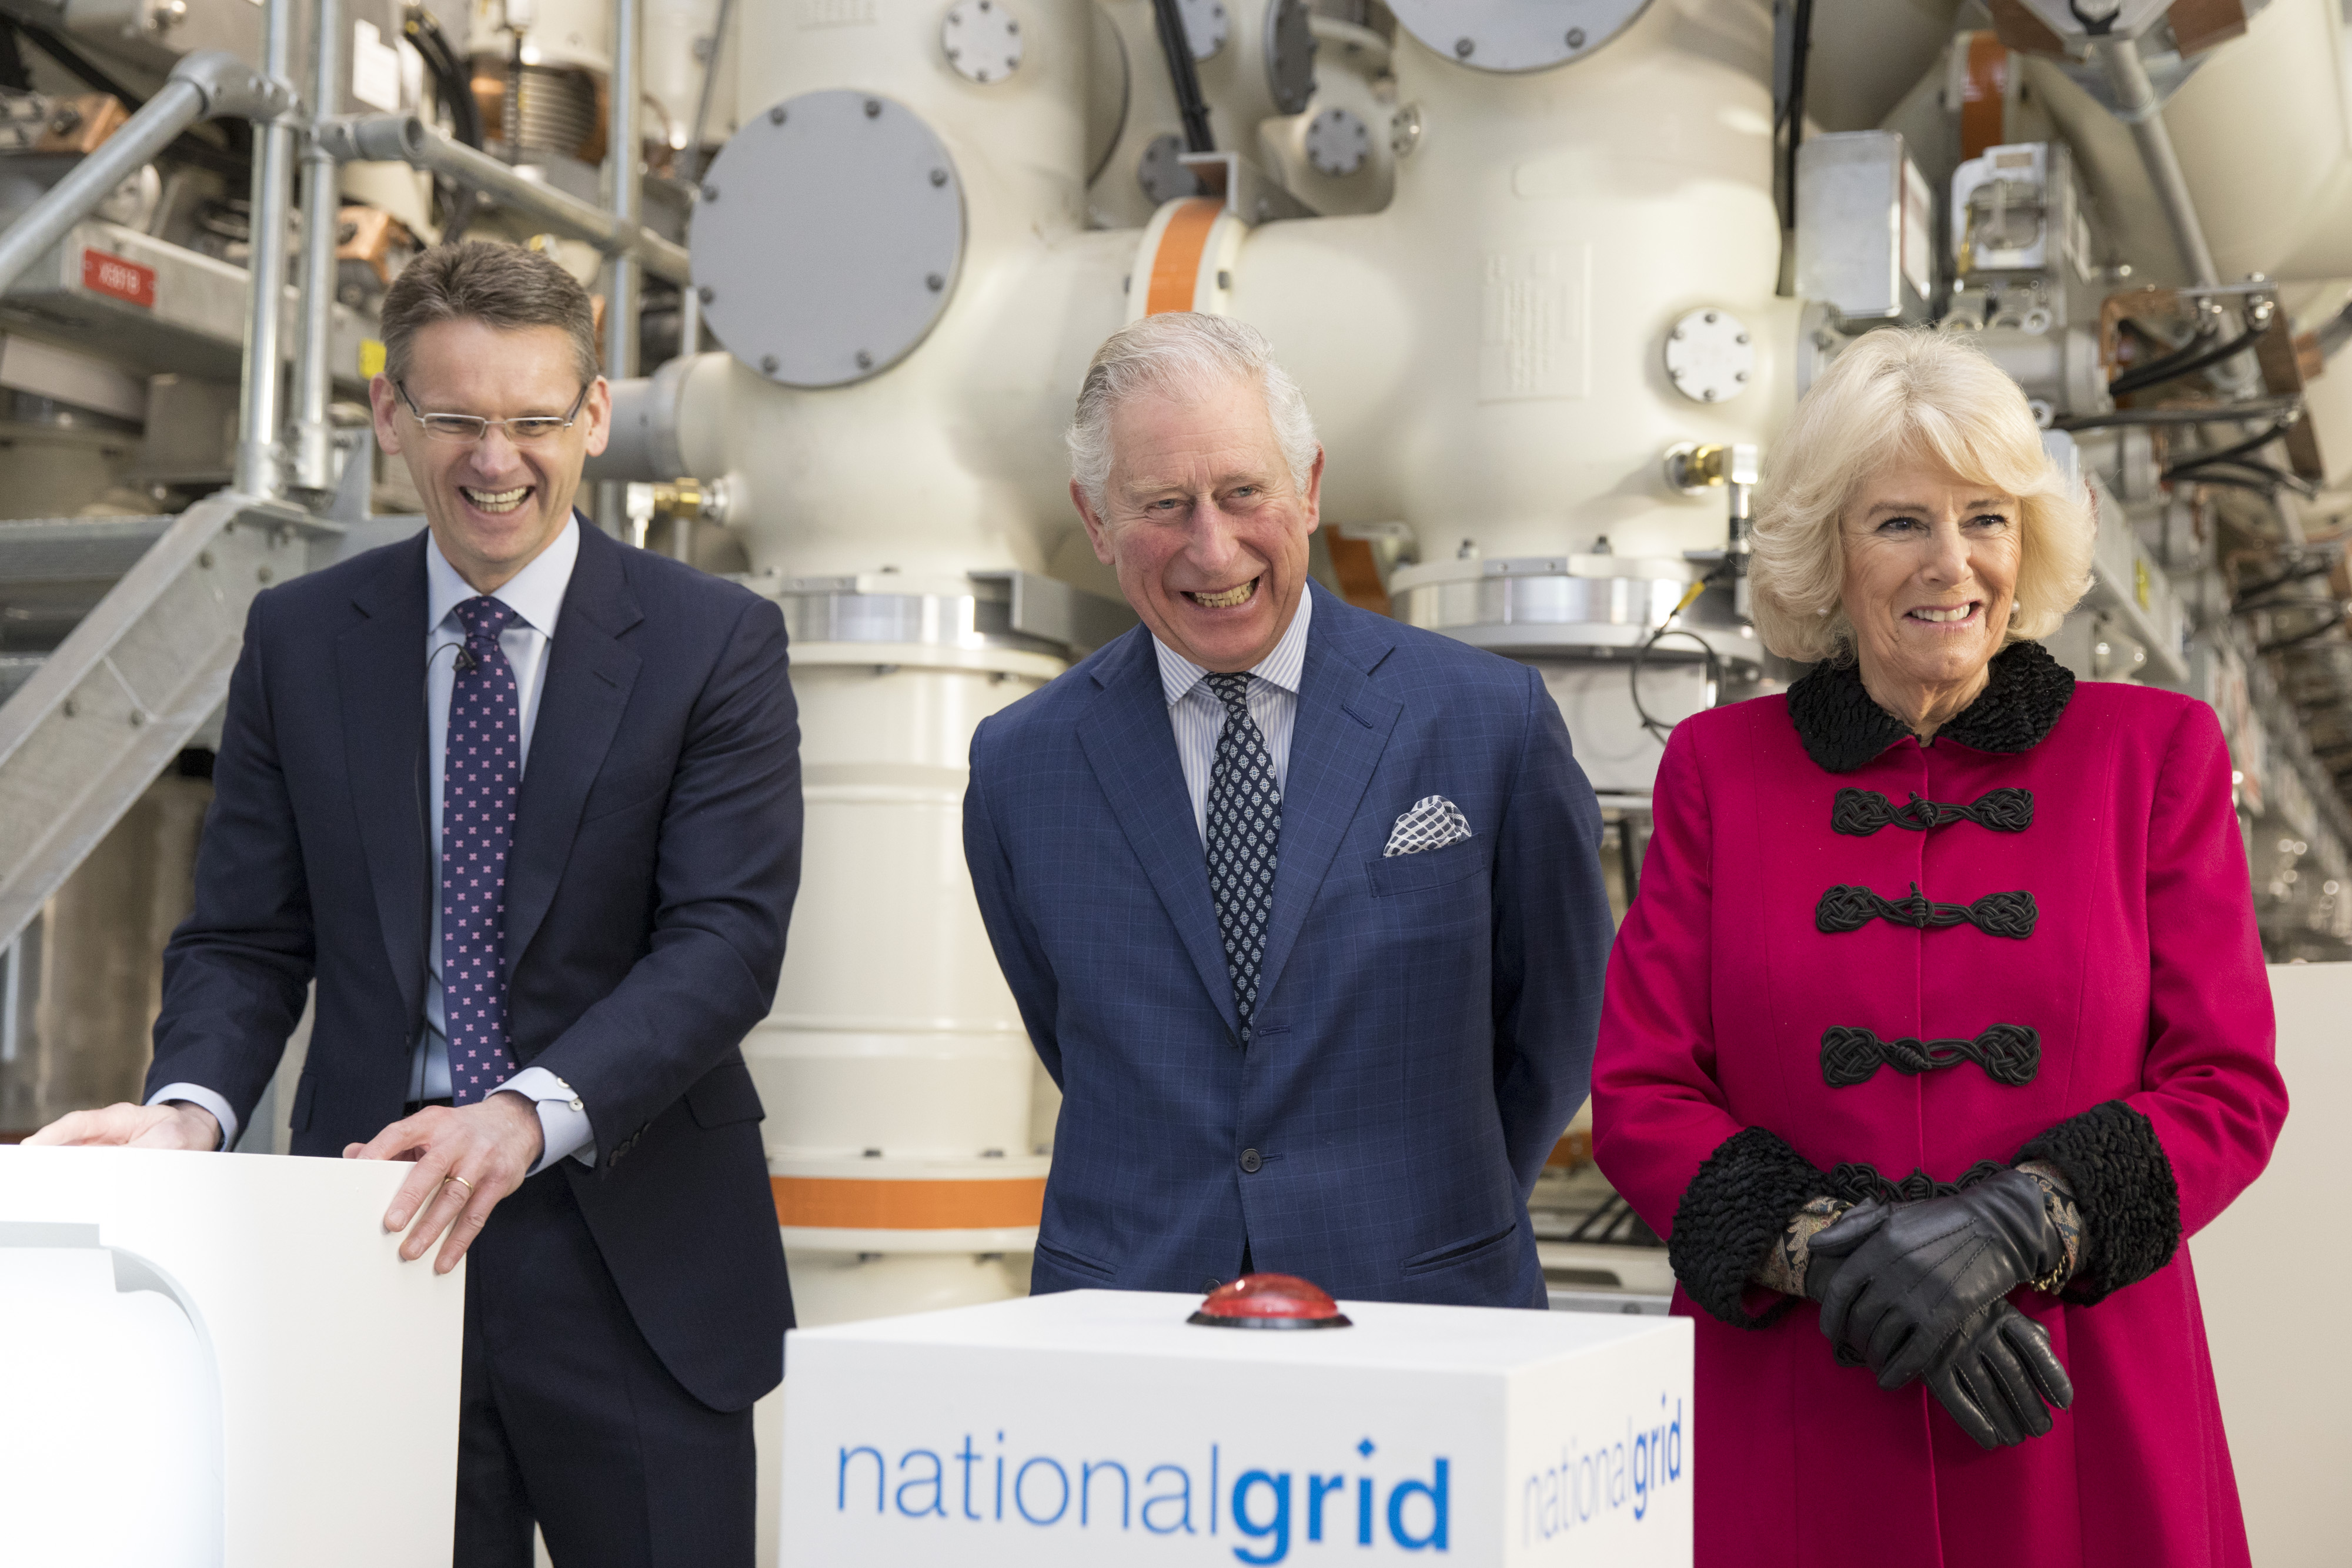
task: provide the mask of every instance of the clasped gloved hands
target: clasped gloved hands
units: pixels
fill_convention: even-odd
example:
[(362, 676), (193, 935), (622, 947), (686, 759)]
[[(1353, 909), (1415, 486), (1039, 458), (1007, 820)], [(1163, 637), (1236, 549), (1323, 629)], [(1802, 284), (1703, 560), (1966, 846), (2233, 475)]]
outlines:
[(2064, 1260), (2063, 1241), (2046, 1216), (2042, 1185), (2029, 1175), (2009, 1170), (1948, 1197), (1895, 1205), (1864, 1203), (1810, 1239), (1805, 1293), (1822, 1304), (1822, 1328), (1845, 1362), (1867, 1364), (1889, 1391), (1924, 1375), (1941, 1402), (1980, 1445), (1991, 1448), (2045, 1433), (2053, 1425), (2044, 1404), (2065, 1409), (2072, 1402), (2072, 1385), (2041, 1327), (2002, 1300), (2015, 1287), (2051, 1275)]

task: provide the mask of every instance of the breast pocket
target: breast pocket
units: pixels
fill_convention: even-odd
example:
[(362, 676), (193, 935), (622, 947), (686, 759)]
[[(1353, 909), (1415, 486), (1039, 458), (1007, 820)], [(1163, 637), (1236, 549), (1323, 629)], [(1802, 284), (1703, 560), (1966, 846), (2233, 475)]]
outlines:
[(1401, 897), (1464, 882), (1479, 875), (1486, 867), (1486, 844), (1474, 838), (1442, 849), (1404, 855), (1387, 856), (1367, 862), (1367, 873), (1373, 895), (1380, 898)]

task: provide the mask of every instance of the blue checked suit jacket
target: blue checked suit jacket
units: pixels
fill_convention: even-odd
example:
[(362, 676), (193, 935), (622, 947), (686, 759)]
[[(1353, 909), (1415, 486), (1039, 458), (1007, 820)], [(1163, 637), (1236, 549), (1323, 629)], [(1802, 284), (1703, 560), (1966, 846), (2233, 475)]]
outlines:
[[(982, 915), (1035, 1049), (1065, 1092), (1032, 1287), (1196, 1291), (1237, 1272), (1246, 1241), (1255, 1269), (1302, 1274), (1343, 1298), (1538, 1307), (1547, 1300), (1525, 1201), (1551, 1146), (1586, 1095), (1612, 922), (1599, 865), (1600, 814), (1556, 706), (1533, 669), (1362, 611), (1316, 591), (1286, 789), (1272, 918), (1251, 1045), (1243, 1048), (1204, 863), (1148, 630), (1139, 627), (979, 727), (966, 800), (965, 846)], [(1439, 851), (1383, 858), (1396, 817), (1433, 793), (1458, 804), (1475, 836)]]

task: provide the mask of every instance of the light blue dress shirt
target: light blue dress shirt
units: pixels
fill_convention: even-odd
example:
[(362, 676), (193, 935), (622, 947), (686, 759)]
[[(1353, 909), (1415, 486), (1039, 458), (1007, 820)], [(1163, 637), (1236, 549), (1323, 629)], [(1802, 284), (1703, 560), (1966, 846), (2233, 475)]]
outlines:
[[(1205, 810), (1213, 770), (1216, 747), (1226, 721), (1226, 707), (1205, 683), (1208, 671), (1169, 648), (1154, 636), (1154, 650), (1196, 826), (1205, 846)], [(1249, 711), (1263, 735), (1276, 774), (1276, 786), (1286, 792), (1288, 758), (1295, 725), (1314, 595), (1302, 586), (1298, 605), (1290, 623), (1268, 656), (1249, 672), (1254, 677), (1245, 695)]]
[[(491, 595), (516, 613), (500, 635), (500, 647), (515, 674), (520, 703), (520, 755), (526, 772), (550, 646), (579, 550), (577, 516), (543, 552)], [(466, 637), (455, 607), (478, 594), (451, 566), (428, 533), (426, 543), (428, 745), (436, 765), (428, 769), (433, 860), (439, 862), (443, 813), (444, 756), (457, 654)], [(584, 1107), (569, 1085), (542, 1067), (523, 1068), (499, 1089), (534, 1101), (541, 1124), (545, 1148), (531, 1175), (568, 1155), (593, 1166), (593, 1129)], [(433, 901), (423, 1027), (412, 1058), (407, 1098), (416, 1102), (450, 1096), (441, 967), (439, 900)], [(222, 1124), (224, 1148), (235, 1146), (239, 1122), (223, 1096), (201, 1084), (172, 1083), (158, 1090), (148, 1103), (182, 1100), (210, 1111)]]

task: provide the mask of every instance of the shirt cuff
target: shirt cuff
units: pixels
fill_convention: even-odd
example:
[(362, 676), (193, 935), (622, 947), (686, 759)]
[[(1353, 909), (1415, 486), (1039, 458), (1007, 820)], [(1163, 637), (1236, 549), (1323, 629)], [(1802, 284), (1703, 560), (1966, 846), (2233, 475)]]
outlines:
[(222, 1095), (203, 1086), (186, 1082), (175, 1082), (163, 1086), (144, 1103), (151, 1106), (172, 1102), (183, 1102), (205, 1110), (214, 1115), (221, 1129), (221, 1141), (217, 1146), (218, 1151), (235, 1148), (239, 1130), (239, 1120)]
[(526, 1067), (499, 1086), (498, 1092), (510, 1092), (534, 1102), (541, 1121), (543, 1137), (543, 1153), (526, 1176), (539, 1174), (567, 1155), (593, 1169), (593, 1132), (583, 1104), (570, 1085), (543, 1067)]

